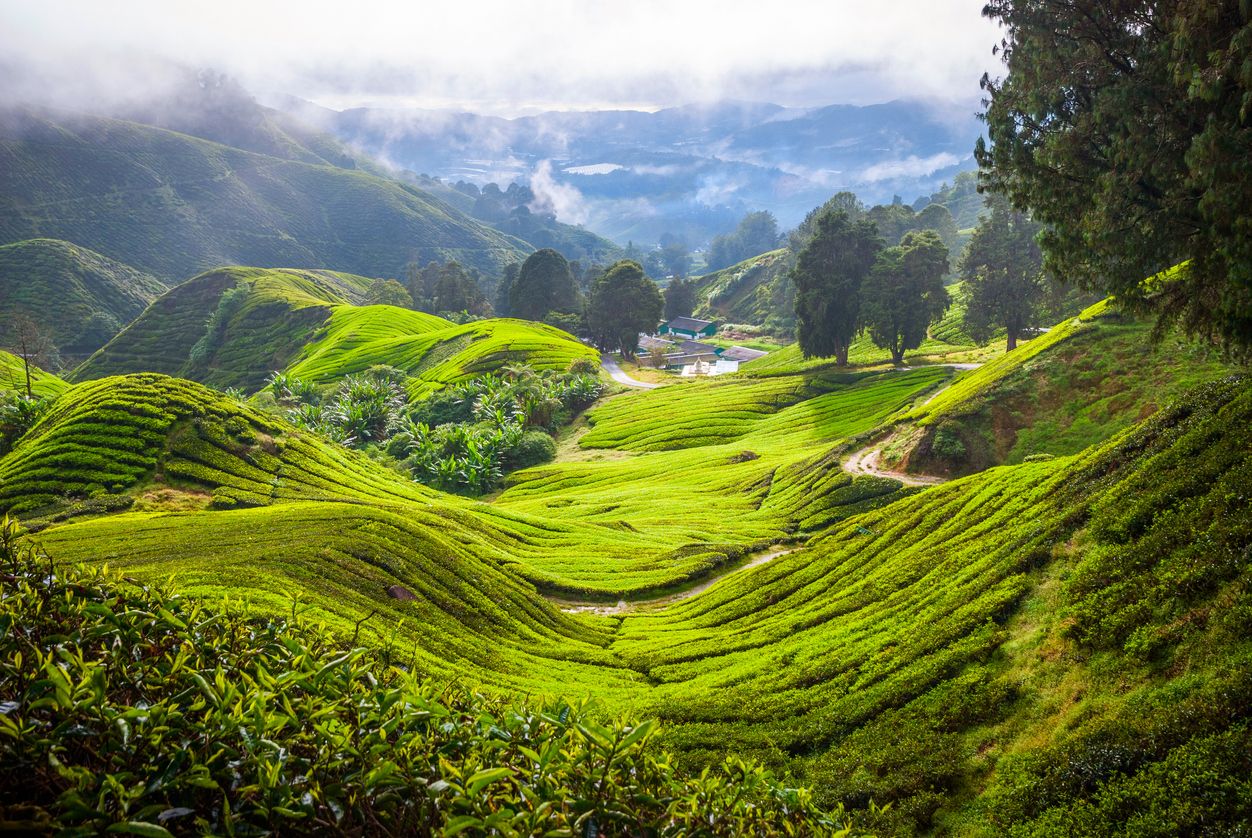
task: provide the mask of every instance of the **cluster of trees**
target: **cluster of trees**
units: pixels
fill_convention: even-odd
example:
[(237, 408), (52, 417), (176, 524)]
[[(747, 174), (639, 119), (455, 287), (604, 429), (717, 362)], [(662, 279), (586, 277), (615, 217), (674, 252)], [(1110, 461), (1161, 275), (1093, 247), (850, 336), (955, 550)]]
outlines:
[(942, 281), (949, 269), (948, 248), (935, 231), (907, 232), (895, 246), (885, 247), (876, 223), (866, 217), (855, 219), (844, 209), (831, 209), (816, 217), (813, 236), (801, 250), (791, 274), (796, 290), (797, 333), (801, 349), (806, 357), (835, 357), (840, 365), (847, 365), (850, 343), (865, 329), (877, 346), (890, 350), (894, 363), (901, 363), (905, 352), (921, 345), (930, 324), (941, 317), (951, 303)]
[(854, 193), (844, 191), (836, 194), (824, 204), (807, 214), (805, 218), (787, 237), (787, 246), (796, 257), (816, 233), (818, 221), (822, 216), (832, 211), (843, 211), (853, 220), (865, 219), (873, 223), (885, 241), (899, 241), (906, 233), (930, 230), (935, 231), (951, 252), (958, 252), (961, 244), (960, 233), (950, 211), (944, 204), (928, 203), (919, 211), (900, 202), (866, 207)]
[(1252, 85), (1252, 6), (1242, 0), (1180, 0), (1170, 3), (1076, 3), (1060, 0), (989, 0), (983, 12), (1003, 26), (1001, 51), (1008, 74), (1001, 79), (983, 78), (990, 145), (980, 141), (976, 150), (984, 186), (1007, 196), (1017, 210), (1028, 210), (1045, 228), (1039, 240), (1047, 272), (1101, 293), (1110, 293), (1131, 310), (1158, 313), (1161, 327), (1178, 321), (1191, 332), (1212, 336), (1238, 352), (1252, 352), (1252, 123), (1249, 119)]
[(767, 211), (759, 211), (746, 214), (734, 232), (716, 237), (711, 241), (706, 260), (708, 271), (720, 270), (762, 253), (779, 248), (782, 240), (775, 217)]
[(623, 258), (606, 269), (588, 271), (584, 293), (575, 278), (577, 269), (555, 250), (545, 249), (532, 254), (519, 267), (506, 269), (498, 290), (497, 305), (509, 316), (549, 323), (589, 339), (603, 351), (618, 351), (633, 358), (638, 342), (638, 333), (651, 333), (663, 317), (664, 301), (660, 289), (648, 276), (639, 262)]
[(567, 373), (537, 372), (523, 364), (506, 365), (499, 375), (480, 376), (411, 404), (407, 397), (405, 373), (389, 366), (372, 367), (363, 374), (348, 376), (323, 398), (316, 388), (289, 375), (275, 372), (268, 386), (293, 423), (343, 445), (398, 462), (415, 480), (447, 492), (476, 496), (495, 490), (507, 472), (547, 461), (556, 454), (552, 433), (601, 396), (602, 388), (594, 361), (576, 362)]
[[(405, 288), (411, 300), (407, 307), (456, 320), (493, 316), (493, 308), (483, 288), (483, 277), (475, 270), (465, 268), (453, 260), (442, 265), (432, 262), (423, 267), (411, 263), (405, 270)], [(455, 316), (462, 312), (461, 318)]]

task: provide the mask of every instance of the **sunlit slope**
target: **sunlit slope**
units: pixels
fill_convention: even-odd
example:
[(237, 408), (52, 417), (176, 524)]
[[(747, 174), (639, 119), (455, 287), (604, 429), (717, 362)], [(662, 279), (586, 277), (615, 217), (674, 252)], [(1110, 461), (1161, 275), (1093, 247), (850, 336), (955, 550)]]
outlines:
[(34, 239), (0, 246), (0, 322), (20, 312), (32, 318), (64, 354), (84, 355), (98, 348), (143, 311), (145, 307), (166, 290), (166, 282), (69, 242), (50, 239)]
[[(174, 572), (191, 591), (244, 598), (263, 610), (309, 609), (350, 633), (356, 629), (438, 675), (456, 674), (486, 687), (602, 697), (609, 709), (625, 706), (663, 718), (666, 740), (691, 762), (719, 762), (728, 751), (761, 756), (814, 784), (822, 800), (893, 805), (877, 826), (886, 834), (936, 828), (957, 833), (1063, 833), (1090, 815), (1160, 810), (1174, 824), (1218, 823), (1241, 793), (1250, 733), (1247, 548), (1252, 530), (1246, 487), (1252, 484), (1252, 386), (1240, 378), (1203, 387), (1107, 445), (1071, 457), (999, 468), (909, 495), (827, 527), (798, 552), (718, 582), (704, 593), (664, 609), (608, 618), (561, 614), (546, 603), (520, 574), (555, 550), (581, 551), (587, 567), (611, 561), (603, 549), (678, 527), (681, 513), (706, 528), (739, 518), (711, 450), (755, 452), (760, 459), (725, 465), (735, 473), (816, 432), (826, 442), (872, 419), (841, 419), (849, 410), (820, 411), (813, 400), (864, 399), (864, 387), (898, 385), (897, 410), (909, 404), (908, 381), (924, 394), (927, 370), (871, 377), (763, 415), (748, 434), (727, 442), (532, 471), (549, 474), (548, 506), (532, 474), (492, 507), (432, 494), (409, 500), (382, 478), (386, 470), (351, 454), (334, 468), (377, 477), (385, 489), (363, 488), (361, 475), (323, 501), (301, 489), (262, 508), (165, 514), (129, 512), (48, 528), (39, 537), (54, 556), (100, 560), (152, 579)], [(652, 482), (632, 487), (652, 499), (653, 512), (620, 486), (619, 509), (575, 512), (592, 467), (612, 468), (652, 461)], [(657, 489), (657, 480), (692, 486), (699, 456), (713, 465), (705, 507), (677, 508), (662, 525), (671, 488)], [(106, 424), (120, 418), (100, 406), (84, 412)], [(416, 598), (394, 601), (385, 590), (398, 583)], [(34, 442), (53, 448), (51, 425)], [(759, 490), (768, 501), (777, 473)]]
[(739, 555), (735, 545), (760, 547), (810, 531), (888, 497), (900, 488), (896, 481), (851, 477), (840, 470), (838, 453), (848, 441), (872, 429), (938, 385), (950, 374), (946, 369), (934, 368), (901, 373), (769, 381), (735, 379), (675, 385), (647, 393), (622, 395), (589, 413), (594, 425), (582, 444), (648, 452), (623, 458), (561, 462), (516, 473), (494, 506), (563, 522), (586, 522), (651, 539), (675, 552), (634, 553), (623, 560), (595, 548), (580, 554), (541, 554), (527, 559), (527, 575), (555, 588), (607, 593), (618, 591), (638, 593), (696, 579)]
[[(0, 390), (10, 390), (24, 393), (26, 388), (26, 367), (21, 358), (0, 349)], [(49, 397), (58, 395), (71, 385), (57, 376), (32, 365), (30, 371), (32, 393), (37, 396)]]
[(888, 456), (914, 470), (930, 473), (968, 473), (994, 464), (1019, 462), (1030, 456), (1071, 454), (1103, 441), (1161, 408), (1195, 385), (1224, 376), (1236, 368), (1222, 361), (1215, 349), (1180, 335), (1168, 335), (1158, 342), (1151, 340), (1151, 323), (1118, 312), (1101, 303), (977, 370), (964, 374), (954, 386), (904, 418), (917, 426)]
[(251, 390), (260, 387), (271, 370), (282, 369), (330, 315), (331, 306), (360, 302), (372, 279), (327, 271), (230, 267), (204, 273), (174, 288), (156, 301), (137, 319), (78, 369), (74, 378), (81, 380), (134, 372), (159, 372), (198, 380), (216, 387), (233, 386)]
[(358, 308), (338, 307), (288, 370), (295, 377), (323, 384), (377, 365), (390, 365), (409, 373), (414, 396), (482, 374), (494, 372), (508, 363), (524, 363), (538, 370), (565, 370), (576, 358), (598, 359), (596, 352), (564, 331), (545, 324), (513, 319), (488, 319), (456, 326), (442, 319), (384, 306)]
[(794, 319), (793, 312), (783, 309), (793, 305), (788, 272), (791, 266), (790, 252), (784, 248), (755, 256), (734, 265), (695, 279), (697, 298), (696, 316), (739, 324), (765, 325), (771, 317), (782, 315), (784, 319)]
[(487, 273), (498, 273), (506, 263), (522, 259), (532, 247), (465, 215), (423, 190), (355, 167), (351, 161), (329, 166), (311, 155), (312, 162), (261, 154), (138, 123), (46, 109), (19, 107), (0, 110), (0, 242), (46, 237), (68, 240), (162, 278), (183, 278), (221, 265), (316, 266), (372, 276), (398, 276), (407, 263), (453, 260)]
[[(728, 744), (802, 766), (827, 800), (892, 802), (894, 829), (924, 828), (943, 807), (953, 831), (997, 834), (1043, 818), (1042, 835), (1084, 816), (1075, 806), (1083, 799), (1107, 817), (1147, 800), (1187, 824), (1221, 801), (1184, 776), (1238, 777), (1252, 739), (1247, 696), (1249, 648), (1246, 548), (1252, 536), (1252, 513), (1242, 488), (1252, 484), (1252, 390), (1244, 380), (1201, 389), (1122, 439), (1074, 458), (997, 469), (926, 491), (837, 525), (803, 551), (717, 585), (706, 593), (656, 614), (625, 618), (612, 649), (658, 682), (652, 705), (680, 746), (711, 760)], [(1087, 765), (1080, 778), (1065, 773), (1066, 766)], [(1213, 759), (1199, 776), (1192, 762)]]

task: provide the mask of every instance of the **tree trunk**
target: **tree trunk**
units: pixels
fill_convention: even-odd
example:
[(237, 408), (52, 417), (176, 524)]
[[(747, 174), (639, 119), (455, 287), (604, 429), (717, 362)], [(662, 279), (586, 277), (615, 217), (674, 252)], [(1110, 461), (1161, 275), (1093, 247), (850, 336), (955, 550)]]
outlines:
[(836, 348), (836, 357), (838, 366), (848, 366), (848, 357), (849, 349), (848, 345), (841, 345)]
[(22, 336), (22, 354), (25, 376), (26, 388), (28, 399), (33, 398), (29, 356), (25, 335)]
[(1017, 345), (1018, 334), (1017, 330), (1008, 330), (1007, 335), (1007, 344), (1006, 351), (1011, 351), (1015, 349)]

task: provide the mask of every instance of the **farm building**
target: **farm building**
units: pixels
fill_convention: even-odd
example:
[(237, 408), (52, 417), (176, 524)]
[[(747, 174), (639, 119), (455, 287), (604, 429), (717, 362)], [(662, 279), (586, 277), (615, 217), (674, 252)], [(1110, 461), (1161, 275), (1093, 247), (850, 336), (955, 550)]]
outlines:
[(679, 317), (661, 323), (657, 331), (657, 335), (668, 335), (695, 340), (701, 337), (711, 337), (715, 335), (718, 329), (714, 322), (688, 317)]

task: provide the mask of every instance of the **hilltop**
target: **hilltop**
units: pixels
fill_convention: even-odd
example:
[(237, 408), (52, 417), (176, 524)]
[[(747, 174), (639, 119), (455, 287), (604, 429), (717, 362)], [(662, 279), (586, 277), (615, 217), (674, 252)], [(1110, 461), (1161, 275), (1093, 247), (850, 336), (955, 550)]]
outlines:
[(43, 236), (67, 240), (170, 282), (225, 264), (316, 266), (374, 276), (397, 276), (407, 263), (449, 260), (495, 275), (508, 261), (520, 261), (532, 248), (469, 217), (418, 188), (360, 169), (333, 165), (296, 154), (290, 159), (228, 146), (157, 127), (105, 117), (27, 107), (0, 111), (0, 241), (11, 242)]
[(396, 367), (414, 377), (416, 392), (436, 388), (522, 360), (539, 369), (564, 369), (577, 357), (595, 357), (595, 353), (566, 333), (544, 324), (504, 319), (478, 321), (459, 326), (436, 316), (390, 306), (359, 306), (373, 280), (338, 272), (230, 267), (204, 273), (172, 289), (73, 373), (75, 381), (126, 373), (153, 372), (176, 375), (220, 387), (237, 387), (252, 392), (260, 388), (272, 372), (286, 370), (313, 383), (327, 383), (378, 364)]
[(46, 331), (63, 356), (84, 356), (98, 349), (167, 289), (164, 283), (152, 276), (69, 242), (50, 239), (35, 239), (0, 246), (0, 321), (20, 312), (28, 315)]

